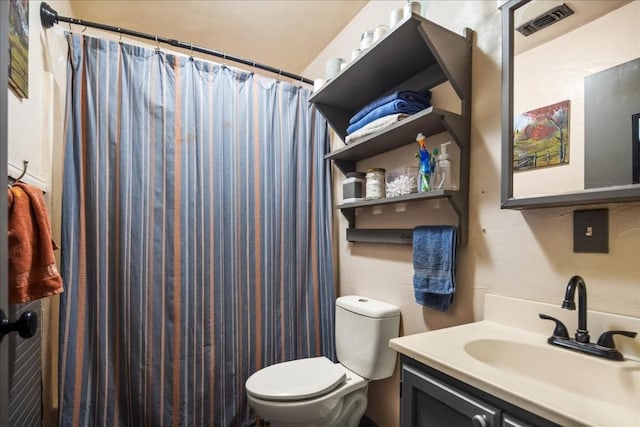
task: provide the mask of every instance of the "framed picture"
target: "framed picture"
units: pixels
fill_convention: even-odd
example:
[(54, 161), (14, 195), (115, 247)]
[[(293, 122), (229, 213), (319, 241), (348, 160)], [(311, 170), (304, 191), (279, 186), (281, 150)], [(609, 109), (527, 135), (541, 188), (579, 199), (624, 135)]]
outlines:
[(570, 99), (561, 102), (519, 114), (514, 117), (513, 166), (513, 171), (519, 171), (569, 163), (569, 133)]
[(9, 76), (8, 74), (9, 85), (16, 94), (22, 98), (28, 98), (28, 56), (29, 34), (29, 0), (10, 0), (9, 11)]

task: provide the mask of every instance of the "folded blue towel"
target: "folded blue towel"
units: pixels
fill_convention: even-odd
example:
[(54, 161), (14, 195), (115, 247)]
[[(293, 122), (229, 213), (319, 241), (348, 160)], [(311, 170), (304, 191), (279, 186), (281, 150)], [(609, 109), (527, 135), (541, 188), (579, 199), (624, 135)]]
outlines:
[(349, 121), (350, 125), (357, 122), (373, 110), (389, 102), (397, 99), (412, 102), (417, 102), (423, 104), (427, 107), (430, 106), (430, 98), (431, 94), (429, 90), (421, 92), (404, 90), (406, 91), (396, 91), (388, 95), (383, 96), (366, 105), (355, 114)]
[(417, 303), (446, 312), (453, 301), (455, 290), (455, 271), (457, 243), (456, 238), (456, 228), (452, 226), (420, 226), (413, 229), (413, 261), (414, 271), (413, 282), (415, 299)]
[(347, 129), (347, 134), (350, 134), (358, 130), (377, 119), (388, 115), (400, 113), (413, 114), (420, 112), (429, 106), (421, 103), (396, 99), (380, 106), (371, 111), (358, 121), (350, 125)]

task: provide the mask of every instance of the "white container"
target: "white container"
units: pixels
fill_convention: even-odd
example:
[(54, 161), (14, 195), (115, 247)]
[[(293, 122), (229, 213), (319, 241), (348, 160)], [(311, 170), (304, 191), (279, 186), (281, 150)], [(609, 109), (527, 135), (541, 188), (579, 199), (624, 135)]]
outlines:
[(385, 170), (378, 168), (367, 169), (366, 178), (366, 199), (368, 200), (384, 198), (385, 196)]
[(328, 81), (334, 78), (339, 74), (341, 70), (340, 68), (344, 61), (342, 58), (334, 57), (336, 58), (330, 58), (326, 63), (325, 74), (326, 72), (326, 80)]
[(359, 201), (365, 200), (365, 183), (366, 175), (361, 172), (351, 172), (346, 174), (346, 178), (342, 181), (343, 193), (343, 203), (353, 203)]
[(398, 8), (391, 11), (389, 25), (391, 29), (392, 29), (398, 25), (403, 19), (404, 15), (404, 11), (402, 8)]
[(373, 40), (375, 42), (376, 42), (387, 34), (389, 30), (389, 27), (385, 25), (379, 25), (374, 29)]
[(361, 49), (359, 48), (353, 48), (351, 52), (351, 61), (357, 59), (361, 52)]
[(415, 1), (410, 1), (405, 4), (404, 9), (404, 18), (408, 18), (409, 17), (414, 13), (420, 15), (421, 13), (421, 6), (419, 2)]
[(361, 42), (360, 47), (361, 51), (363, 51), (370, 47), (373, 43), (373, 30), (368, 30), (364, 32), (363, 31), (361, 38)]
[(326, 83), (325, 79), (321, 78), (318, 78), (314, 80), (313, 92), (315, 92), (319, 90)]

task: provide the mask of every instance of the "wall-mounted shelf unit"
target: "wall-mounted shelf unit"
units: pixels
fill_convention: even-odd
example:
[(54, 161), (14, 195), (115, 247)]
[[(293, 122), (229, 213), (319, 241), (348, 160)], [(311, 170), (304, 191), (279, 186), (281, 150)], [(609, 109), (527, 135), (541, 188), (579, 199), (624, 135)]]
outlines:
[(417, 15), (413, 14), (353, 61), (337, 76), (314, 94), (310, 99), (325, 117), (330, 125), (344, 142), (347, 135), (346, 130), (350, 118), (364, 106), (379, 97), (397, 90), (418, 90), (431, 89), (449, 80), (461, 103), (461, 113), (452, 112), (433, 106), (364, 139), (331, 152), (324, 157), (331, 161), (345, 174), (355, 170), (358, 161), (404, 146), (415, 140), (416, 134), (421, 132), (428, 137), (447, 131), (460, 149), (460, 189), (456, 191), (434, 191), (391, 198), (364, 201), (336, 206), (348, 220), (347, 240), (360, 242), (411, 243), (411, 229), (360, 229), (356, 228), (355, 209), (380, 205), (413, 202), (431, 199), (448, 199), (458, 216), (459, 244), (466, 245), (468, 226), (469, 145), (470, 133), (471, 71), (472, 30), (466, 28), (464, 36), (455, 33)]
[(440, 190), (435, 190), (427, 192), (410, 194), (401, 196), (371, 200), (366, 200), (352, 203), (340, 204), (336, 206), (348, 220), (349, 224), (346, 239), (352, 242), (357, 242), (407, 244), (412, 244), (412, 229), (361, 229), (355, 228), (355, 212), (357, 208), (369, 207), (412, 202), (422, 200), (430, 200), (447, 198), (460, 217), (464, 205), (461, 205), (458, 191)]

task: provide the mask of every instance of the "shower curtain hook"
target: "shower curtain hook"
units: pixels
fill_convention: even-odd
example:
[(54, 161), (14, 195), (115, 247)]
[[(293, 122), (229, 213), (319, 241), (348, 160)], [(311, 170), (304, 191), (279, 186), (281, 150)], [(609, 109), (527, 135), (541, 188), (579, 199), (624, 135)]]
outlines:
[(121, 33), (120, 28), (118, 28), (119, 38), (119, 42), (120, 44), (124, 43), (122, 41), (122, 31)]
[(160, 44), (158, 38), (157, 34), (156, 36), (155, 34), (156, 48), (156, 52), (159, 53), (160, 53)]
[(193, 43), (190, 43), (190, 59), (194, 60), (193, 59)]

